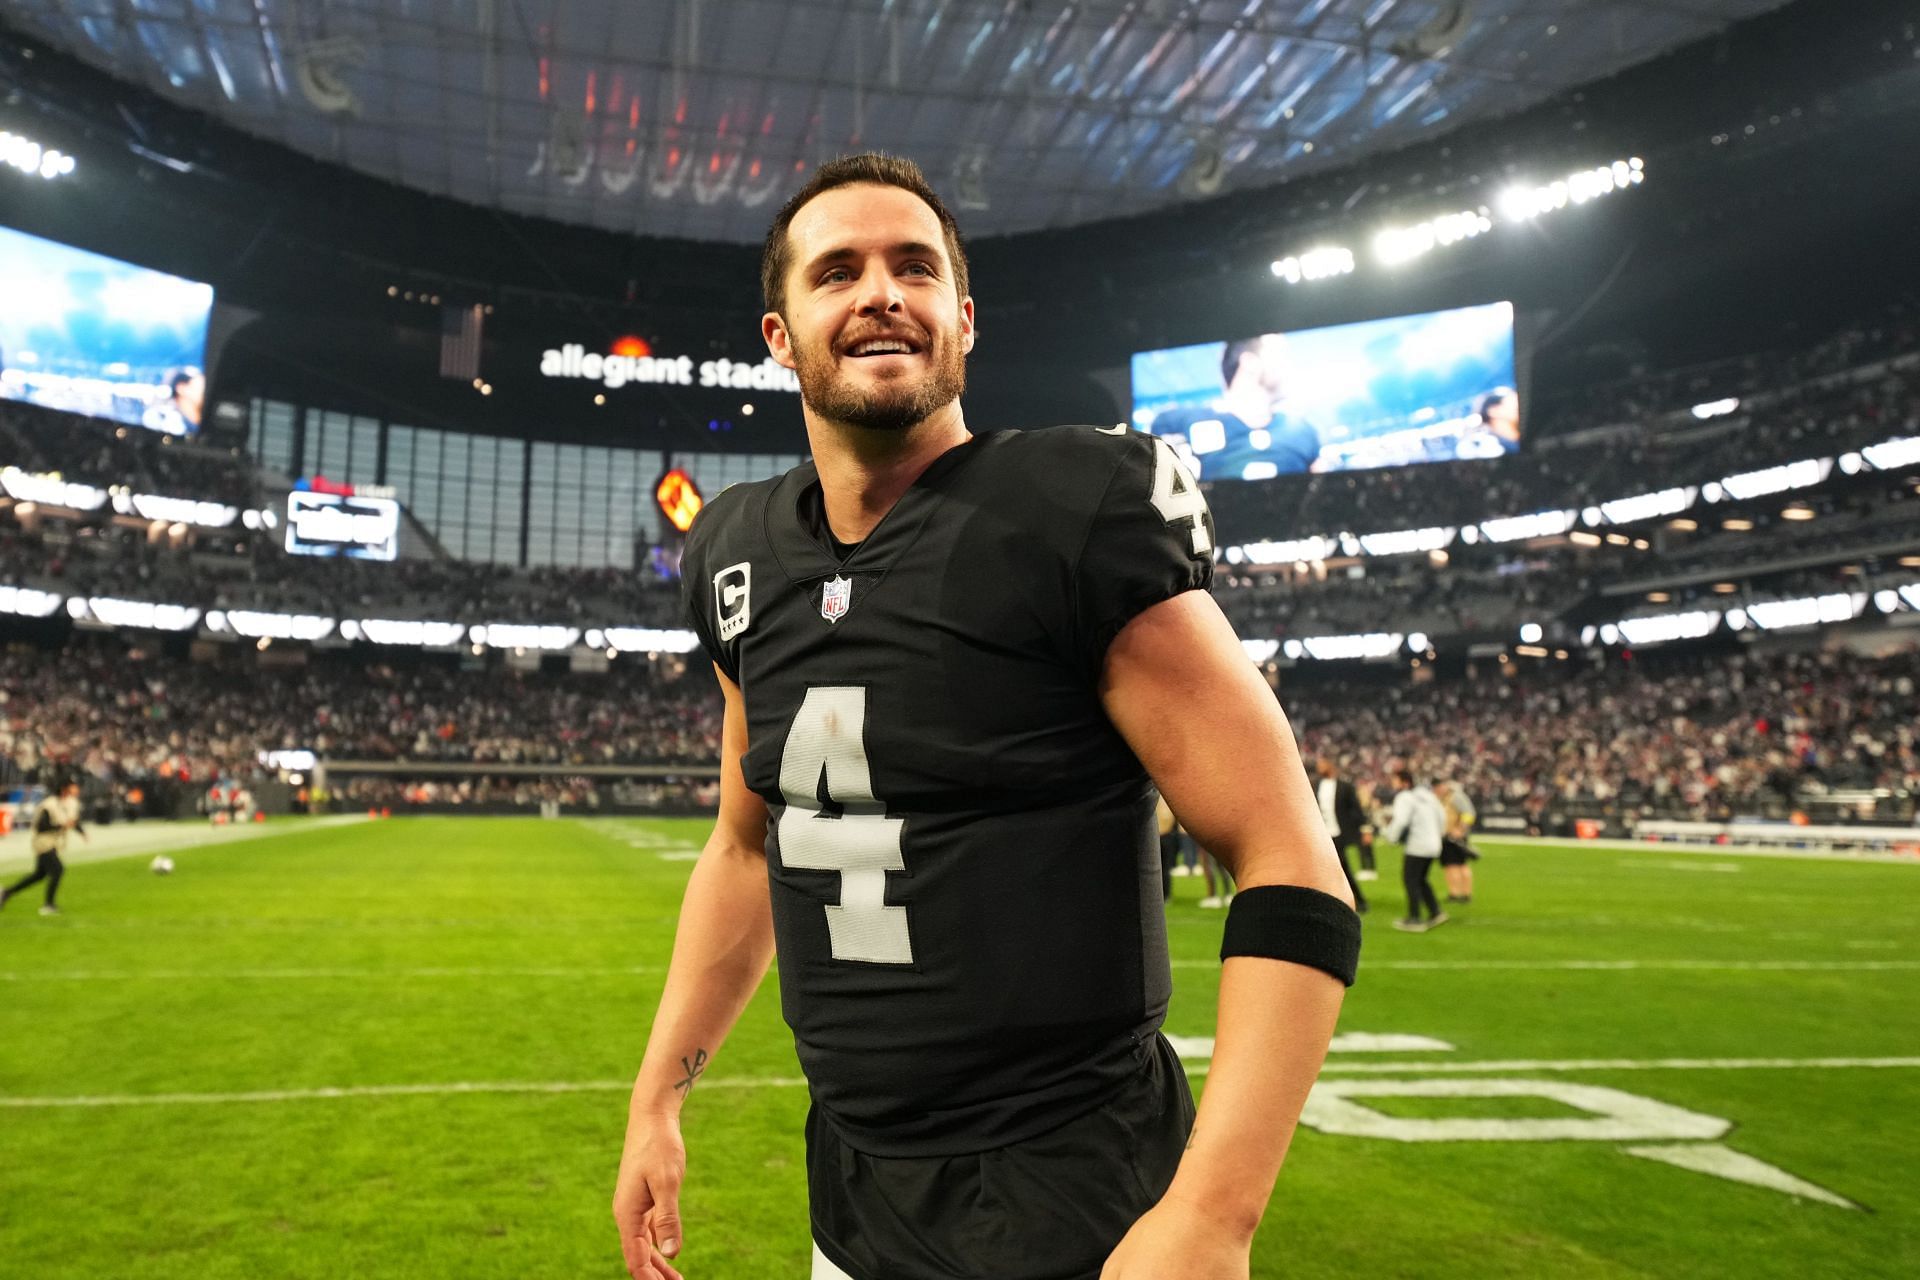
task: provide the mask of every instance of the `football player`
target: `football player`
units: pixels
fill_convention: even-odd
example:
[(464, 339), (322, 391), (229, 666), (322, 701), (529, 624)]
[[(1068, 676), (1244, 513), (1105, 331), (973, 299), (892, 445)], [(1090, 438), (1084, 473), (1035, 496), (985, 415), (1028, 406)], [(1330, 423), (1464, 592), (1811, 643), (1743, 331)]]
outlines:
[[(798, 373), (813, 460), (778, 478), (725, 490), (699, 516), (684, 552), (687, 601), (725, 698), (720, 819), (689, 880), (669, 974), (635, 1086), (613, 1208), (629, 1272), (639, 1280), (677, 1280), (685, 1154), (678, 1115), (778, 951), (781, 1001), (811, 1093), (807, 1154), (815, 1280), (1246, 1278), (1253, 1237), (1358, 959), (1359, 925), (1283, 715), (1209, 594), (1214, 527), (1195, 480), (1165, 443), (1118, 428), (971, 432), (960, 409), (975, 312), (954, 220), (911, 163), (871, 154), (825, 164), (775, 219), (763, 254), (764, 336), (775, 360)], [(1171, 988), (1154, 817), (1156, 784), (1182, 821), (1242, 884), (1226, 922), (1216, 1048), (1197, 1122), (1182, 1066), (1159, 1030)]]

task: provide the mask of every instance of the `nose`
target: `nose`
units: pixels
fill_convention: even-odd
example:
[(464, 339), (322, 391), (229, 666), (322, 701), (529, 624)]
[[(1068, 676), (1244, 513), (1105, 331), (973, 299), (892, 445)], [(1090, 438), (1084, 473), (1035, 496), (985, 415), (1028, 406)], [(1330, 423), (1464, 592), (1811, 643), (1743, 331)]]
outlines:
[(856, 314), (867, 316), (883, 314), (898, 314), (904, 311), (904, 297), (892, 271), (885, 261), (870, 263), (860, 279), (854, 302)]

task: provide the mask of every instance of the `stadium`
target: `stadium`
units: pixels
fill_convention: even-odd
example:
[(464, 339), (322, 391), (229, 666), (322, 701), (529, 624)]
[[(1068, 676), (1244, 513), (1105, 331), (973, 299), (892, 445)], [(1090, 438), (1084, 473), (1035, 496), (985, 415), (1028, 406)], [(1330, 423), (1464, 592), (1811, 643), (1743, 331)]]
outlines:
[[(1905, 1276), (1920, 1274), (1920, 1198), (1905, 1124), (1920, 1103), (1920, 147), (1920, 15), (1892, 0), (858, 0), (440, 0), (8, 0), (0, 6), (0, 790), (0, 1276), (846, 1278)], [(878, 387), (951, 357), (959, 380), (900, 423), (840, 409), (801, 320), (830, 314), (855, 248), (788, 261), (847, 192), (910, 192), (890, 177), (807, 193), (846, 156), (908, 158), (951, 211), (883, 288), (902, 320), (837, 357)], [(1159, 1044), (1202, 1108), (1165, 1202), (1141, 1164), (1058, 1178), (1014, 1161), (1118, 1105), (1121, 1051)], [(650, 1261), (622, 1218), (650, 1073), (684, 1105), (683, 1238)], [(1041, 1259), (1110, 1209), (1114, 1181), (1147, 1202), (1233, 1244), (1155, 1263), (1130, 1231), (1106, 1272)], [(890, 1245), (849, 1245), (839, 1195), (931, 1158), (1008, 1159), (995, 1194), (930, 1181)], [(1324, 1027), (1291, 994), (1256, 1054), (1237, 972), (1342, 977), (1350, 935), (1359, 975)], [(967, 436), (850, 525), (839, 497), (885, 473), (877, 443), (948, 423)], [(1231, 628), (1226, 674), (1206, 632), (1142, 628), (1199, 598)], [(1272, 1133), (1272, 1168), (1224, 1177), (1220, 1132)], [(686, 993), (732, 982), (738, 1019), (694, 1036)], [(756, 889), (713, 906), (743, 841), (761, 862)], [(1057, 1197), (1061, 1219), (1024, 1238), (1009, 1224)], [(973, 299), (922, 333), (919, 297)], [(1237, 712), (1290, 731), (1254, 744)]]

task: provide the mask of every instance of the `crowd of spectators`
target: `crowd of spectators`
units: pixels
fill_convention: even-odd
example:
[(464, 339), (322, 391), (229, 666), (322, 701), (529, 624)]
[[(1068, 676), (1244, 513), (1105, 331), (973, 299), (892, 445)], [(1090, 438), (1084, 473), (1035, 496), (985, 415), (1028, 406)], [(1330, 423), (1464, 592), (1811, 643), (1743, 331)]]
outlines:
[[(290, 669), (198, 663), (95, 639), (52, 652), (14, 648), (0, 667), (0, 761), (19, 780), (76, 769), (113, 794), (170, 783), (196, 788), (262, 774), (262, 751), (310, 749), (323, 761), (383, 761), (391, 768), (342, 770), (331, 783), (342, 808), (535, 807), (548, 800), (575, 809), (712, 803), (712, 779), (516, 772), (511, 765), (711, 767), (718, 759), (721, 704), (713, 683), (690, 665), (623, 662), (602, 676), (470, 669), (427, 660), (399, 666), (328, 660)], [(1658, 655), (1479, 668), (1480, 676), (1410, 681), (1406, 667), (1338, 681), (1295, 667), (1280, 689), (1307, 758), (1330, 755), (1354, 778), (1384, 787), (1392, 763), (1405, 759), (1420, 776), (1458, 780), (1485, 812), (1538, 816), (1549, 810), (1724, 820), (1737, 815), (1779, 817), (1847, 792), (1850, 817), (1910, 821), (1920, 785), (1920, 722), (1913, 716), (1920, 649), (1872, 659), (1849, 653)], [(501, 766), (468, 776), (408, 774), (407, 765), (426, 761)]]
[(1536, 821), (1549, 810), (1722, 821), (1738, 816), (1785, 818), (1837, 793), (1851, 797), (1837, 817), (1911, 822), (1920, 782), (1920, 724), (1913, 715), (1920, 651), (1910, 650), (1878, 658), (1833, 651), (1617, 660), (1593, 667), (1547, 662), (1515, 675), (1419, 683), (1306, 685), (1281, 692), (1307, 758), (1329, 755), (1353, 778), (1384, 785), (1394, 761), (1406, 761), (1418, 778), (1460, 782), (1484, 813), (1523, 813)]
[(75, 641), (60, 651), (14, 646), (0, 663), (0, 752), (23, 777), (70, 767), (113, 787), (159, 779), (203, 783), (254, 774), (266, 751), (309, 750), (327, 759), (517, 765), (710, 764), (719, 752), (719, 704), (710, 679), (669, 677), (675, 667), (638, 660), (613, 663), (604, 675), (464, 669), (444, 660), (392, 664), (337, 655), (294, 667), (189, 662), (108, 640)]
[(38, 473), (59, 472), (65, 480), (103, 487), (126, 485), (138, 492), (242, 505), (258, 505), (259, 483), (251, 462), (240, 450), (207, 446), (186, 438), (40, 406), (0, 402), (0, 464)]
[(1648, 423), (1565, 444), (1549, 441), (1502, 459), (1212, 484), (1207, 493), (1223, 542), (1231, 544), (1332, 534), (1460, 525), (1547, 509), (1574, 509), (1682, 484), (1699, 484), (1750, 470), (1876, 443), (1889, 437), (1920, 435), (1920, 361), (1910, 354), (1899, 369), (1883, 369), (1833, 384), (1806, 384), (1766, 395), (1728, 419), (1676, 430)]

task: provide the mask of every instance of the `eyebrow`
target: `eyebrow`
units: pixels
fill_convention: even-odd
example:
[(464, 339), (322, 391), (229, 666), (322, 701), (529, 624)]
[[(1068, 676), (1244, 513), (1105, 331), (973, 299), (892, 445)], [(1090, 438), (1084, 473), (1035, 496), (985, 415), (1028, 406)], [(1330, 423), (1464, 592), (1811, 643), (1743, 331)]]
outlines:
[[(887, 252), (895, 255), (933, 257), (945, 270), (946, 264), (944, 251), (933, 245), (916, 241), (906, 241), (891, 246)], [(862, 257), (860, 251), (850, 246), (845, 246), (823, 252), (807, 263), (805, 270), (810, 275), (832, 264)]]

